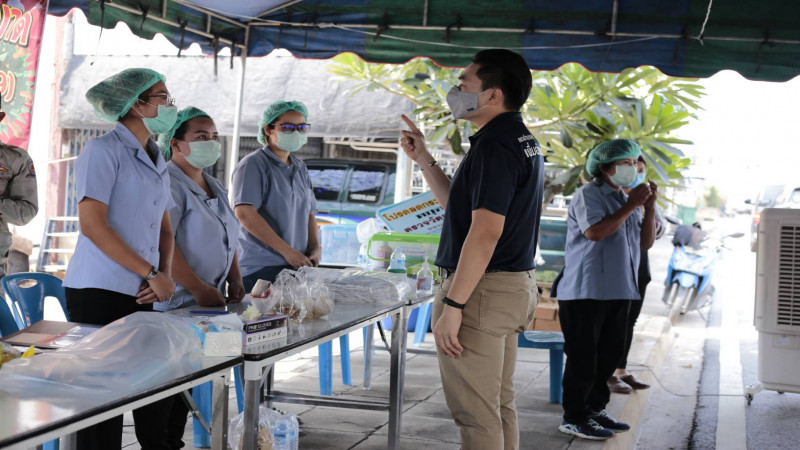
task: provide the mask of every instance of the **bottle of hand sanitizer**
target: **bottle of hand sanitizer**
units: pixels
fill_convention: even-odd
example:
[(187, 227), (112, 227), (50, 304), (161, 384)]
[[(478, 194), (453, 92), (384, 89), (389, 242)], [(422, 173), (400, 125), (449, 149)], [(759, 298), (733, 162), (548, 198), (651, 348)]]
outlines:
[(433, 273), (428, 262), (427, 255), (423, 264), (420, 270), (417, 275), (417, 294), (429, 295), (433, 294)]

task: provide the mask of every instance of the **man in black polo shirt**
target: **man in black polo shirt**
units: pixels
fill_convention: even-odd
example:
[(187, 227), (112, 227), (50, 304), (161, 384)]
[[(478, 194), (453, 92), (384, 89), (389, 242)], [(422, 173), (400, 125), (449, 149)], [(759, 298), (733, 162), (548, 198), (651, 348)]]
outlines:
[(450, 91), (446, 99), (454, 117), (471, 121), (479, 130), (470, 140), (470, 149), (450, 182), (426, 148), (423, 135), (406, 116), (401, 116), (411, 130), (403, 132), (402, 146), (407, 155), (419, 165), (426, 180), (446, 214), (436, 263), (442, 270), (444, 280), (435, 301), (432, 318), (444, 393), (450, 412), (460, 430), (463, 449), (519, 449), (519, 440), (513, 384), (518, 335), (531, 320), (537, 303), (534, 267), (534, 256), (542, 206), (544, 166), (539, 144), (524, 125), (519, 111), (530, 93), (532, 82), (531, 74), (522, 56), (507, 50), (494, 49), (478, 52), (459, 78), (461, 83)]

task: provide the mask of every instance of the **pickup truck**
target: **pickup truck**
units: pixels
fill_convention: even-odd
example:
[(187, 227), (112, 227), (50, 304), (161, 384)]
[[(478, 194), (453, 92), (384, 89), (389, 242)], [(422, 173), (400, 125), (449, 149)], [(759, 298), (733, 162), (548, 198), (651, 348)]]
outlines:
[(374, 216), (377, 210), (394, 203), (395, 181), (396, 166), (394, 162), (364, 161), (356, 161), (332, 159), (310, 159), (304, 161), (308, 169), (317, 203), (317, 223), (321, 225), (334, 224), (355, 224)]

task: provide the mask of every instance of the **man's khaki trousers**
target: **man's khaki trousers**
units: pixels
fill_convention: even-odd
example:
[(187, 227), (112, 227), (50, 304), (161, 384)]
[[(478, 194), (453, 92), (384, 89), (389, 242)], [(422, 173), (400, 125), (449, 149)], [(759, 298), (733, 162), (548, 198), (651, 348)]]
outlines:
[[(514, 396), (513, 377), (516, 361), (518, 336), (532, 319), (538, 300), (534, 271), (521, 272), (496, 272), (484, 274), (469, 299), (462, 313), (462, 324), (457, 338), (464, 350), (458, 358), (451, 358), (439, 352), (438, 357), (445, 399), (452, 416), (460, 430), (462, 450), (515, 450), (519, 448), (519, 434)], [(432, 312), (432, 326), (435, 326), (446, 306), (440, 301), (448, 293), (453, 276), (444, 280), (435, 300)]]

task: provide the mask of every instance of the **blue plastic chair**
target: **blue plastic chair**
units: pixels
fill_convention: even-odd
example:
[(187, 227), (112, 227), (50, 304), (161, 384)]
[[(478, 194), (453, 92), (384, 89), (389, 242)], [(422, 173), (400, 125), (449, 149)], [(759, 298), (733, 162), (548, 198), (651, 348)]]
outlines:
[[(1, 282), (4, 290), (11, 301), (11, 312), (7, 306), (4, 299), (0, 299), (0, 333), (4, 336), (25, 328), (43, 319), (44, 301), (46, 296), (56, 297), (62, 306), (65, 316), (69, 320), (66, 308), (64, 289), (61, 280), (54, 276), (46, 273), (18, 273), (4, 277)], [(59, 440), (56, 439), (43, 444), (43, 450), (59, 450)], [(30, 283), (23, 283), (28, 280), (34, 280)]]
[(2, 280), (2, 286), (11, 301), (11, 309), (15, 320), (19, 329), (23, 329), (44, 319), (44, 311), (45, 297), (49, 296), (57, 298), (61, 306), (67, 321), (70, 321), (66, 306), (65, 291), (60, 279), (48, 273), (30, 272), (24, 272), (5, 276)]
[(20, 330), (4, 298), (0, 300), (0, 337), (7, 336)]
[(548, 331), (526, 331), (519, 334), (518, 343), (518, 347), (523, 348), (549, 349), (550, 354), (550, 403), (562, 403), (562, 386), (564, 347), (564, 342), (563, 333)]
[[(333, 351), (332, 342), (330, 341), (318, 346), (319, 363), (320, 395), (332, 395)], [(344, 385), (352, 385), (351, 378), (350, 349), (349, 351), (349, 335), (344, 335), (339, 337), (340, 353), (340, 359), (342, 367), (342, 381)]]

